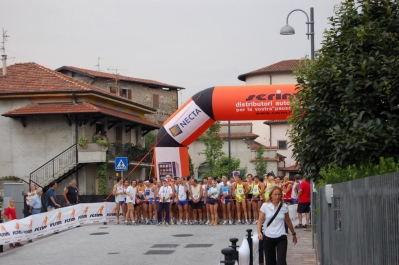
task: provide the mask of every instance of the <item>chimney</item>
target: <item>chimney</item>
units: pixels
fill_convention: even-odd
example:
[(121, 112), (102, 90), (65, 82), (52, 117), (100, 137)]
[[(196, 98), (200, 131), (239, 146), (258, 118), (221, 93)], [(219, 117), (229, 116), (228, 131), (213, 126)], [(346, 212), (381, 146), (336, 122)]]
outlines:
[(7, 55), (2, 55), (2, 59), (3, 71), (3, 75), (1, 76), (6, 77), (7, 73), (7, 67), (6, 63), (7, 59)]

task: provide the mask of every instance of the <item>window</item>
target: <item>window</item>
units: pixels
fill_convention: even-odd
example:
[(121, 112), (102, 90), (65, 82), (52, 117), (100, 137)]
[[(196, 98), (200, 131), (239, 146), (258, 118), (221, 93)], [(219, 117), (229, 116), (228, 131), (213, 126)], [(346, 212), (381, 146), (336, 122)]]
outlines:
[(111, 86), (109, 88), (111, 93), (116, 94), (117, 89), (115, 88), (117, 87)]
[(157, 94), (153, 94), (153, 107), (155, 108), (159, 108), (159, 95)]
[(341, 221), (341, 207), (340, 198), (334, 198), (334, 207), (335, 205), (334, 211), (335, 231), (341, 231), (342, 224)]
[(282, 141), (277, 141), (278, 149), (287, 149), (287, 141), (285, 140), (280, 140)]
[(120, 89), (120, 96), (128, 99), (132, 99), (132, 94), (130, 89)]
[(120, 126), (118, 126), (114, 129), (116, 130), (115, 137), (116, 137), (115, 139), (118, 143), (118, 141), (122, 142), (122, 127)]

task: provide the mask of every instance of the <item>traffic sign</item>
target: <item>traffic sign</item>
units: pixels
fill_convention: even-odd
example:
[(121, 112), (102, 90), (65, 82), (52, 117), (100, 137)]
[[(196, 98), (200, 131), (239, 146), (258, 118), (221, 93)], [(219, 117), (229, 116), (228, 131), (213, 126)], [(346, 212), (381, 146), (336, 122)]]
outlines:
[(126, 157), (116, 157), (115, 160), (115, 171), (127, 171), (128, 169), (128, 158)]

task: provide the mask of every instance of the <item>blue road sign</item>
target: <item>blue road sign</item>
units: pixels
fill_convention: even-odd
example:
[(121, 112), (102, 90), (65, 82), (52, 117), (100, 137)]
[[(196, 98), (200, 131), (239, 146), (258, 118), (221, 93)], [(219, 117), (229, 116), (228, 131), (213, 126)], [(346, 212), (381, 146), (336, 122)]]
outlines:
[(115, 171), (127, 171), (128, 169), (128, 158), (126, 157), (116, 157), (115, 160)]

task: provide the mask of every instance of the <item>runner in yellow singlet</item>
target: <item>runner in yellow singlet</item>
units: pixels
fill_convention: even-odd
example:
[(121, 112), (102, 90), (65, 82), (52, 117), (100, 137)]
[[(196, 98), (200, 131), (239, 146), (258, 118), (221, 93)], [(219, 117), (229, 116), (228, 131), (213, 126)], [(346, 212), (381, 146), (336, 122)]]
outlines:
[(235, 178), (236, 178), (236, 182), (233, 188), (234, 192), (231, 192), (233, 193), (236, 200), (237, 214), (237, 220), (236, 224), (244, 224), (244, 223), (241, 222), (241, 206), (242, 208), (244, 213), (245, 219), (245, 224), (247, 224), (248, 224), (248, 219), (246, 205), (245, 194), (248, 193), (248, 188), (247, 184), (242, 181), (241, 176), (237, 175)]
[(247, 207), (247, 209), (249, 221), (250, 224), (252, 221), (252, 217), (254, 217), (252, 204), (253, 192), (253, 186), (254, 184), (253, 179), (253, 175), (251, 174), (247, 174), (246, 183), (247, 181), (248, 189), (248, 194), (246, 194), (247, 201), (246, 199)]
[(260, 197), (261, 199), (261, 194), (263, 189), (262, 185), (263, 185), (260, 181), (259, 176), (255, 176), (254, 179), (254, 181), (252, 189), (252, 208), (254, 216), (254, 220), (252, 224), (257, 224), (259, 213), (260, 207), (262, 203), (261, 202)]
[(274, 176), (270, 173), (267, 174), (266, 183), (264, 189), (264, 197), (266, 202), (270, 201), (269, 200), (269, 196), (271, 189), (275, 184), (274, 183)]

